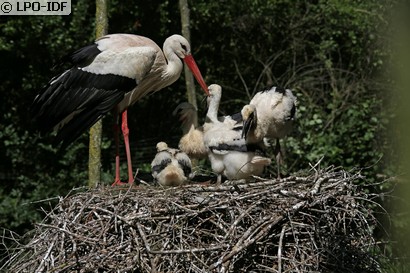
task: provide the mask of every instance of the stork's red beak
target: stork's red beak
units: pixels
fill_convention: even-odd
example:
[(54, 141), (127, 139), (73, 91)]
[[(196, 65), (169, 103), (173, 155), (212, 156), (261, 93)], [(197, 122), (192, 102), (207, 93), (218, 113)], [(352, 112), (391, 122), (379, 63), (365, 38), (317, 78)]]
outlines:
[(205, 93), (209, 96), (209, 93), (207, 85), (206, 85), (199, 69), (192, 55), (186, 55), (184, 59), (183, 59), (184, 61), (187, 65)]

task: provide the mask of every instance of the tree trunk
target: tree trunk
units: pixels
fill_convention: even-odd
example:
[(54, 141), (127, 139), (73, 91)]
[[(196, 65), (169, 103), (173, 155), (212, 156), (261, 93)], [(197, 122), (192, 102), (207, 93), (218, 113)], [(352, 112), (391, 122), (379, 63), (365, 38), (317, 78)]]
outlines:
[[(182, 34), (188, 41), (191, 45), (190, 36), (190, 17), (188, 4), (187, 0), (179, 0), (179, 6), (181, 17)], [(188, 102), (190, 102), (197, 110), (197, 105), (194, 79), (192, 74), (189, 70), (187, 66), (184, 66), (185, 80), (186, 81), (187, 93)], [(199, 124), (195, 124), (196, 127)], [(197, 117), (194, 119), (197, 120)]]
[[(93, 188), (97, 186), (100, 182), (101, 176), (101, 149), (102, 127), (102, 122), (101, 118), (98, 122), (93, 125), (90, 129), (89, 154), (89, 162), (88, 166), (89, 172), (89, 180), (88, 184), (89, 188)], [(107, 4), (107, 0), (96, 0), (96, 39), (107, 34), (108, 25)]]

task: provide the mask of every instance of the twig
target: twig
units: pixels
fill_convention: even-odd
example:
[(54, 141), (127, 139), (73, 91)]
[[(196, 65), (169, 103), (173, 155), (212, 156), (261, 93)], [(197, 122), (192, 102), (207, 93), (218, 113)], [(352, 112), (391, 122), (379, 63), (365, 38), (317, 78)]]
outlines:
[(150, 271), (151, 273), (155, 273), (156, 271), (155, 263), (150, 254), (151, 252), (151, 250), (148, 241), (144, 232), (142, 228), (140, 223), (137, 223), (137, 227), (140, 235), (144, 243), (146, 251), (147, 251), (147, 255), (149, 256), (151, 267)]
[(282, 255), (283, 239), (285, 232), (286, 228), (286, 224), (284, 225), (283, 225), (279, 240), (278, 251), (278, 255), (277, 253), (278, 259), (278, 273), (281, 273), (282, 271)]
[(52, 225), (39, 223), (37, 225), (48, 228), (54, 229), (60, 231), (61, 231), (70, 235), (70, 236), (78, 238), (84, 241), (96, 243), (100, 243), (98, 239), (92, 238), (77, 234), (65, 229), (57, 227)]
[(35, 272), (42, 272), (44, 267), (44, 264), (48, 258), (53, 248), (56, 241), (57, 236), (58, 235), (54, 236), (53, 240), (51, 240), (51, 244), (47, 250), (44, 256), (41, 260), (41, 262), (39, 266), (36, 270)]

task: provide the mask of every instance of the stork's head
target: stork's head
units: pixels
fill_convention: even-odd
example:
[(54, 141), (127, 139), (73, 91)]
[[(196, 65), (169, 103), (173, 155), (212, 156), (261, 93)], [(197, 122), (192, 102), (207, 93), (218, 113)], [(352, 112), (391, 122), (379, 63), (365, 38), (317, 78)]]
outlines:
[(175, 116), (178, 115), (180, 121), (182, 126), (181, 126), (185, 134), (186, 134), (192, 125), (196, 126), (197, 122), (197, 116), (196, 114), (197, 110), (191, 103), (187, 102), (181, 102), (175, 109), (172, 114)]
[(182, 116), (186, 114), (187, 113), (192, 112), (196, 112), (197, 110), (191, 103), (187, 102), (183, 102), (179, 104), (178, 104), (176, 108), (174, 110), (172, 114), (175, 116), (175, 115), (179, 115)]
[(216, 84), (212, 84), (208, 87), (209, 91), (209, 95), (207, 99), (208, 107), (210, 102), (210, 101), (214, 100), (216, 101), (220, 101), (222, 93), (222, 87), (220, 85)]
[(189, 43), (183, 36), (179, 35), (172, 35), (165, 40), (163, 48), (165, 56), (169, 56), (173, 53), (183, 60), (191, 71), (194, 76), (206, 94), (209, 95), (208, 90), (200, 71), (191, 53), (191, 47)]
[(182, 102), (176, 107), (172, 114), (175, 116), (178, 115), (181, 122), (183, 122), (188, 119), (189, 119), (193, 116), (195, 116), (195, 114), (197, 111), (197, 110), (191, 103), (187, 102)]
[(255, 128), (257, 121), (257, 113), (256, 106), (252, 104), (248, 104), (243, 107), (241, 111), (242, 118), (243, 120), (243, 124), (242, 137), (246, 139), (250, 130)]
[(163, 142), (158, 142), (156, 146), (157, 152), (160, 152), (168, 149), (168, 147), (167, 143)]
[(165, 51), (170, 51), (175, 53), (180, 59), (184, 59), (187, 55), (191, 55), (191, 48), (189, 43), (183, 36), (179, 35), (172, 35), (165, 40), (164, 45), (163, 47), (165, 52), (163, 53), (168, 53)]
[(256, 115), (256, 106), (252, 104), (248, 104), (243, 107), (241, 111), (242, 119), (245, 121), (249, 119), (253, 119)]

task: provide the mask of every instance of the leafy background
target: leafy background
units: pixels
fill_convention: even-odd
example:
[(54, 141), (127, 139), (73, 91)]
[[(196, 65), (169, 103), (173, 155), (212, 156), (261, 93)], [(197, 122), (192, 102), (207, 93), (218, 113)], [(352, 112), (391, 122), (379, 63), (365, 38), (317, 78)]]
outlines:
[[(293, 90), (298, 99), (297, 125), (286, 141), (286, 173), (293, 174), (305, 170), (320, 160), (323, 167), (331, 165), (342, 166), (347, 170), (360, 169), (367, 178), (367, 190), (373, 194), (391, 188), (393, 183), (376, 184), (402, 173), (397, 144), (404, 136), (398, 128), (392, 126), (396, 119), (397, 100), (388, 99), (394, 95), (395, 77), (388, 67), (394, 63), (392, 39), (397, 31), (392, 23), (398, 2), (393, 0), (318, 0), (314, 1), (294, 0), (235, 0), (213, 1), (197, 0), (189, 2), (191, 14), (191, 44), (194, 56), (208, 84), (217, 83), (223, 86), (221, 114), (235, 113), (257, 92), (267, 85), (280, 85)], [(71, 16), (0, 16), (0, 23), (0, 213), (0, 227), (24, 234), (43, 218), (44, 212), (39, 208), (49, 209), (56, 201), (53, 197), (64, 196), (73, 188), (87, 185), (88, 136), (86, 133), (65, 151), (59, 151), (51, 145), (54, 136), (39, 136), (35, 129), (28, 109), (35, 96), (55, 73), (51, 68), (63, 55), (93, 41), (95, 5), (92, 1), (73, 1)], [(129, 110), (131, 145), (135, 167), (145, 172), (153, 156), (156, 142), (164, 140), (175, 146), (181, 134), (178, 121), (171, 114), (176, 104), (186, 100), (183, 76), (175, 84), (142, 100)], [(109, 4), (109, 33), (132, 33), (149, 37), (161, 45), (168, 35), (180, 32), (180, 16), (177, 1), (148, 1), (112, 0)], [(108, 185), (113, 181), (113, 156), (112, 117), (109, 113), (104, 120), (102, 181)], [(380, 233), (382, 239), (393, 225), (400, 231), (406, 227), (402, 220), (387, 224), (386, 230)], [(204, 98), (198, 87), (199, 116), (203, 118), (205, 109)], [(387, 200), (377, 200), (389, 209), (393, 205)]]

